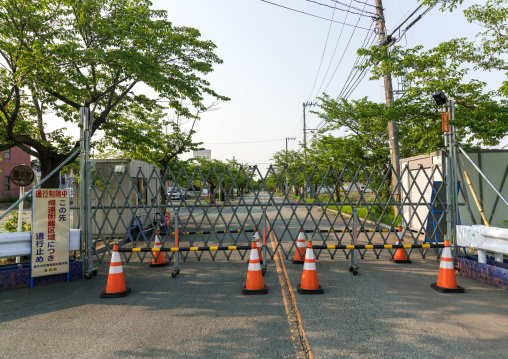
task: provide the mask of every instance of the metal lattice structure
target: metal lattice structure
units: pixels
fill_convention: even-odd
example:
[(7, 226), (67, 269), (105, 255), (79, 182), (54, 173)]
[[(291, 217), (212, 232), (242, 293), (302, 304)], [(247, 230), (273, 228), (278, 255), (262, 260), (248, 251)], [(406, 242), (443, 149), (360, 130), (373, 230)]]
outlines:
[[(174, 172), (169, 168), (162, 174), (155, 166), (148, 174), (142, 171), (118, 173), (112, 168), (110, 172), (96, 171), (92, 178), (91, 194), (92, 246), (95, 259), (100, 263), (111, 250), (114, 241), (127, 248), (152, 248), (158, 231), (162, 247), (189, 246), (250, 246), (252, 234), (265, 228), (267, 257), (272, 258), (279, 247), (284, 258), (291, 258), (297, 249), (297, 238), (300, 231), (312, 236), (315, 245), (340, 245), (354, 243), (353, 229), (356, 224), (359, 244), (395, 244), (397, 227), (401, 227), (406, 244), (436, 243), (445, 237), (447, 219), (446, 212), (445, 184), (437, 179), (445, 178), (438, 167), (408, 171), (406, 167), (398, 177), (391, 167), (387, 169), (361, 167), (357, 169), (302, 165), (296, 169), (270, 167), (265, 174), (242, 167), (180, 169)], [(191, 256), (197, 260), (208, 259), (212, 260), (237, 258), (244, 259), (249, 250), (233, 250), (173, 252), (160, 252), (171, 261), (178, 252), (179, 259), (186, 260)], [(327, 255), (331, 257), (342, 256), (349, 258), (352, 250), (336, 249), (318, 249), (315, 256)], [(140, 261), (151, 260), (153, 254), (145, 252), (122, 252), (126, 263), (134, 256)], [(427, 255), (428, 248), (406, 249), (407, 255)], [(378, 259), (383, 251), (393, 258), (394, 249), (373, 249), (374, 254)], [(170, 184), (178, 189), (176, 197), (167, 191)], [(360, 248), (357, 253), (362, 259), (369, 250)], [(358, 212), (357, 223), (350, 214), (353, 208)], [(396, 177), (395, 188), (391, 187), (392, 175)], [(395, 193), (400, 193), (401, 197), (397, 199)]]

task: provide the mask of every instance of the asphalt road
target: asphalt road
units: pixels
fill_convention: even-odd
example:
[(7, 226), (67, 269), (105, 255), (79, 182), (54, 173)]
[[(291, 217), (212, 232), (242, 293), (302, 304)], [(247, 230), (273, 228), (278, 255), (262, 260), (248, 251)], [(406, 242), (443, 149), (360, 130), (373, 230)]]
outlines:
[[(333, 260), (324, 252), (317, 261), (318, 279), (326, 293), (319, 295), (301, 295), (295, 290), (301, 279), (302, 267), (287, 260), (269, 260), (264, 280), (269, 289), (268, 295), (244, 296), (241, 291), (246, 282), (247, 264), (236, 255), (227, 260), (222, 256), (213, 261), (205, 256), (199, 262), (193, 255), (181, 263), (181, 274), (176, 278), (171, 277), (172, 267), (152, 268), (134, 259), (122, 265), (126, 284), (133, 292), (125, 298), (103, 299), (98, 297), (106, 286), (109, 259), (99, 267), (98, 275), (90, 280), (83, 280), (4, 292), (0, 292), (0, 358), (294, 358), (298, 357), (331, 358), (508, 358), (508, 292), (458, 275), (457, 282), (466, 289), (464, 294), (443, 294), (431, 289), (430, 284), (436, 281), (439, 264), (435, 256), (427, 255), (426, 260), (412, 255), (412, 264), (395, 264), (389, 261), (388, 253), (384, 252), (379, 259), (369, 254), (359, 262), (360, 272), (354, 277), (348, 270), (350, 261), (340, 254)], [(284, 225), (273, 229), (282, 236)], [(305, 216), (303, 207), (296, 215)]]

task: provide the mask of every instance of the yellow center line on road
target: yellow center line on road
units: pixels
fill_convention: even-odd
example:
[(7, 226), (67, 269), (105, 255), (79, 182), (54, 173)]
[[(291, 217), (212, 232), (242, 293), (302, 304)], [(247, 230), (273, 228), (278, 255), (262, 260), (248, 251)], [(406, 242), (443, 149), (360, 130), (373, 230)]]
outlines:
[[(274, 258), (281, 288), (285, 309), (288, 317), (288, 321), (296, 353), (296, 358), (313, 359), (313, 356), (304, 331), (301, 317), (297, 305), (295, 295), (288, 277), (280, 247), (277, 247), (273, 230), (270, 237), (271, 246), (274, 253)], [(269, 224), (267, 220), (266, 224), (267, 226), (267, 233), (269, 230)], [(267, 212), (265, 217), (269, 220)]]

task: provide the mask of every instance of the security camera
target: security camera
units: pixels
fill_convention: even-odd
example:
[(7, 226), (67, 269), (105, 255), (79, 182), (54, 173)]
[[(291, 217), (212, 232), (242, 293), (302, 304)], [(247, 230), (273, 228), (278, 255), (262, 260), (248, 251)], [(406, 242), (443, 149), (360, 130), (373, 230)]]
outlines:
[(442, 105), (446, 104), (447, 100), (447, 98), (444, 92), (445, 91), (441, 91), (433, 94), (432, 95), (437, 105)]

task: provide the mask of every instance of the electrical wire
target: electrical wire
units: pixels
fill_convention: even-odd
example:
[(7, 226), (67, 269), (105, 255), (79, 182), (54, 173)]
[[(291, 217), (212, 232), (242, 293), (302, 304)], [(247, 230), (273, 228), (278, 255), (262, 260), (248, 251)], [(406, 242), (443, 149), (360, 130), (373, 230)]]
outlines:
[[(314, 82), (312, 89), (309, 95), (308, 101), (306, 102), (309, 102), (312, 96), (321, 68), (326, 50), (330, 34), (333, 23), (331, 20), (330, 23), (326, 39), (321, 58)], [(332, 15), (332, 20), (331, 18), (332, 21), (335, 15), (335, 6)]]
[(283, 139), (264, 140), (260, 141), (248, 141), (236, 142), (218, 143), (211, 143), (207, 142), (203, 144), (205, 145), (226, 145), (241, 144), (260, 143), (270, 142), (285, 141), (285, 138)]
[[(329, 21), (331, 20), (317, 15), (312, 14), (302, 11), (291, 8), (278, 4), (265, 0), (260, 0), (260, 1), (279, 7), (289, 10), (307, 15), (313, 17)], [(367, 28), (361, 27), (353, 25), (332, 20), (335, 23), (342, 24), (348, 26), (357, 28), (365, 30), (370, 30)]]
[[(321, 84), (316, 93), (316, 97), (317, 96), (321, 93), (321, 89), (325, 81), (329, 71), (332, 63), (335, 56), (336, 51), (338, 47), (338, 45), (342, 37), (343, 32), (344, 30), (344, 26), (342, 26), (332, 55), (327, 69), (323, 77)], [(349, 15), (349, 12), (348, 12), (345, 17), (344, 21), (346, 21)], [(353, 33), (354, 35), (354, 30)]]
[(351, 2), (349, 5), (337, 0), (329, 0), (335, 3), (337, 3), (347, 7), (350, 9), (352, 9), (366, 13), (373, 15), (377, 18), (377, 13), (376, 13), (369, 11), (365, 10), (365, 5), (367, 5), (365, 2), (364, 5), (363, 9), (358, 8), (351, 5)]
[(351, 8), (362, 11), (363, 10), (358, 9), (346, 4), (344, 4), (338, 1), (332, 0), (335, 4), (340, 4), (344, 6), (347, 6), (348, 8), (347, 10), (339, 8), (333, 7), (330, 5), (321, 3), (314, 0), (306, 0), (307, 2), (314, 3), (316, 4), (341, 11), (350, 13), (371, 18), (373, 17), (371, 14), (377, 15), (374, 13), (366, 12), (370, 15), (367, 15), (360, 13), (355, 12), (350, 10)]
[[(354, 33), (356, 32), (356, 28), (354, 28), (352, 33), (348, 42), (336, 67), (326, 86), (323, 90), (323, 92), (327, 92), (326, 91), (333, 79), (339, 68), (340, 64), (341, 64), (347, 50), (353, 38)], [(357, 22), (357, 26), (359, 24), (360, 18), (359, 18)]]
[(368, 4), (368, 3), (357, 0), (352, 0), (358, 3), (373, 7), (373, 8), (377, 8), (377, 6), (370, 4)]

